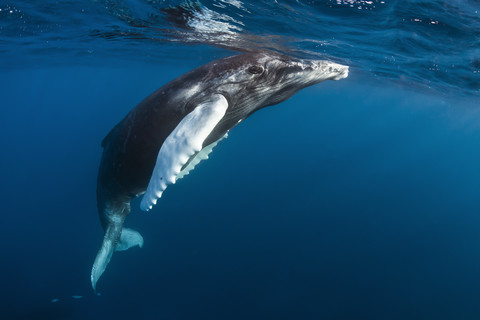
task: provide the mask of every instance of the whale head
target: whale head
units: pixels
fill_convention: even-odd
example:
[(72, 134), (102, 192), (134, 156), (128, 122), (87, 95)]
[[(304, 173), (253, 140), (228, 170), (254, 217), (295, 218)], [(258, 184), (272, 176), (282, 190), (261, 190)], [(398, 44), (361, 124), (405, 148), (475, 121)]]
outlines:
[(326, 80), (338, 80), (346, 78), (349, 72), (349, 67), (326, 60), (314, 60), (298, 59), (288, 56), (272, 53), (260, 52), (262, 53), (252, 53), (226, 58), (223, 63), (219, 65), (223, 69), (216, 72), (217, 76), (222, 73), (222, 79), (218, 91), (230, 96), (237, 106), (241, 105), (254, 111), (264, 107), (280, 103), (304, 88)]

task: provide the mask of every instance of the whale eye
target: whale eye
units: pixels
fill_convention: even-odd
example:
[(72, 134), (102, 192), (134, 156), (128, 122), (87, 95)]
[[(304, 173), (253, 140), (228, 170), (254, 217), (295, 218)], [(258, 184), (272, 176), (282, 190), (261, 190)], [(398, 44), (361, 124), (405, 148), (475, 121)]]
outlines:
[(252, 66), (248, 68), (248, 72), (252, 74), (259, 74), (263, 73), (264, 69), (262, 66)]

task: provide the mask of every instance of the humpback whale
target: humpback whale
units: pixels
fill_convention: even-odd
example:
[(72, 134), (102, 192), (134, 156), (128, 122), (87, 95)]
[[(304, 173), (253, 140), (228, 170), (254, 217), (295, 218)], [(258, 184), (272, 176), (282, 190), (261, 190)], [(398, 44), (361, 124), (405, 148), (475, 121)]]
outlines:
[(93, 290), (115, 251), (125, 250), (136, 245), (142, 247), (144, 238), (136, 231), (123, 227), (125, 219), (130, 212), (130, 202), (135, 197), (143, 195), (140, 206), (146, 212), (154, 206), (166, 188), (187, 174), (201, 161), (205, 159), (219, 141), (225, 137), (230, 130), (259, 109), (279, 103), (287, 99), (303, 88), (327, 80), (338, 80), (348, 77), (348, 67), (325, 60), (303, 60), (275, 53), (259, 52), (242, 54), (216, 60), (195, 69), (171, 81), (148, 96), (127, 114), (107, 135), (102, 142), (103, 152), (98, 174), (97, 187), (97, 203), (100, 220), (105, 233), (91, 271), (91, 282)]

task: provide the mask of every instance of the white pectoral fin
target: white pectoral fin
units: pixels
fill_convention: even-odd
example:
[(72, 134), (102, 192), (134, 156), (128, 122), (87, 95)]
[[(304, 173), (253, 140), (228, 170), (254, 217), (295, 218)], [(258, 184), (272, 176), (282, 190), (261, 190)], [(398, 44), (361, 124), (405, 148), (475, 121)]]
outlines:
[(196, 153), (201, 151), (203, 143), (208, 136), (223, 117), (228, 107), (228, 103), (225, 97), (220, 94), (215, 94), (205, 101), (195, 107), (193, 111), (188, 114), (169, 135), (162, 145), (158, 154), (155, 166), (146, 191), (142, 198), (140, 206), (142, 210), (147, 211), (153, 207), (161, 196), (167, 185), (175, 183), (177, 176), (180, 172), (184, 164)]
[(182, 179), (182, 178), (190, 173), (200, 162), (209, 158), (209, 155), (212, 151), (215, 146), (222, 140), (228, 137), (228, 133), (227, 132), (224, 136), (205, 147), (193, 157), (190, 160), (188, 164), (184, 166), (180, 173), (176, 176), (176, 180)]

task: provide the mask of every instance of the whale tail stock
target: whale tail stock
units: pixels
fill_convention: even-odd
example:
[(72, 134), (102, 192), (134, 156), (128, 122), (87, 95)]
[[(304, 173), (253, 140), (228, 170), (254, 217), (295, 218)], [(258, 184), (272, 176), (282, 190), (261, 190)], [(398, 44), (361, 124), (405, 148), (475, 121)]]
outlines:
[(96, 292), (96, 285), (99, 279), (105, 270), (112, 256), (114, 251), (123, 251), (137, 245), (141, 248), (144, 242), (143, 238), (138, 232), (128, 228), (123, 228), (123, 224), (126, 216), (130, 211), (130, 203), (124, 203), (120, 206), (106, 208), (102, 221), (105, 231), (104, 237), (100, 248), (96, 256), (91, 273), (91, 281), (92, 287)]

